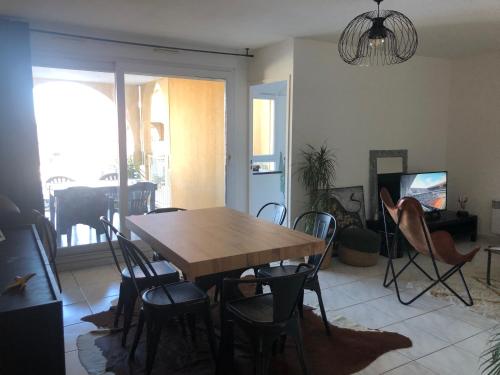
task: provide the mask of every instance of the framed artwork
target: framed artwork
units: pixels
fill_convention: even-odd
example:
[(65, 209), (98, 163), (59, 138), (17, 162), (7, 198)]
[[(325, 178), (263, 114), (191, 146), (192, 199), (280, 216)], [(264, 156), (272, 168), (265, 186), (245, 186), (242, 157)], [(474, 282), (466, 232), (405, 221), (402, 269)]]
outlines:
[(363, 186), (353, 186), (351, 187), (329, 188), (328, 211), (335, 216), (338, 228), (339, 231), (350, 226), (357, 226), (362, 228), (366, 228), (366, 219), (364, 197), (364, 191)]

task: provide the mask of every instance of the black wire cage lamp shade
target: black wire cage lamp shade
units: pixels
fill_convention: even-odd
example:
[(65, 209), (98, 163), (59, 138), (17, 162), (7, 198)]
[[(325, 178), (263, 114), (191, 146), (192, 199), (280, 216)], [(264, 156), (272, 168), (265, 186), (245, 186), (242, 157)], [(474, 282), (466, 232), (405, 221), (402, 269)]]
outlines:
[(361, 14), (352, 20), (347, 26), (341, 35), (338, 46), (339, 53), (342, 59), (348, 64), (361, 66), (382, 65), (398, 64), (406, 61), (412, 57), (415, 53), (418, 45), (418, 37), (416, 29), (410, 19), (403, 14), (399, 12), (391, 10), (380, 10), (380, 3), (384, 0), (374, 0), (377, 4), (377, 10)]

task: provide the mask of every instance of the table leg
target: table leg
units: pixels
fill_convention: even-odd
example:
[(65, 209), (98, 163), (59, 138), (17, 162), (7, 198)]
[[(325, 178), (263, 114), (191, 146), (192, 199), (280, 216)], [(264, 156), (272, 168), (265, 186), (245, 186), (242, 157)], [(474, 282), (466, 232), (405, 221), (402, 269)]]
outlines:
[(487, 250), (488, 255), (487, 266), (487, 285), (491, 285), (491, 264), (492, 252)]

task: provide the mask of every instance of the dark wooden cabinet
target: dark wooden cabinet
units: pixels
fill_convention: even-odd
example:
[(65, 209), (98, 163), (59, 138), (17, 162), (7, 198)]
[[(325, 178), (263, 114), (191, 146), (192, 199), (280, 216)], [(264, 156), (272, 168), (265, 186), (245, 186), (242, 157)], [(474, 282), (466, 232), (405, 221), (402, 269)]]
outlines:
[(31, 273), (37, 273), (29, 282), (27, 288), (22, 292), (8, 292), (0, 295), (0, 375), (14, 375), (49, 374), (54, 375), (65, 374), (63, 318), (62, 304), (56, 280), (53, 274), (44, 250), (34, 226), (28, 225), (14, 228), (1, 228), (7, 240), (0, 242), (0, 290), (13, 281), (16, 276), (21, 276)]

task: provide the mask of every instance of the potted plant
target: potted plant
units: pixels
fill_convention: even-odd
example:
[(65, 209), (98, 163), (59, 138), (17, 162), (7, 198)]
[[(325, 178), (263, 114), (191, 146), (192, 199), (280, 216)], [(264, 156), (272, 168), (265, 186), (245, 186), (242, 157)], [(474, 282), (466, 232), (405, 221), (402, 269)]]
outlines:
[[(336, 174), (336, 158), (334, 153), (324, 144), (318, 149), (308, 143), (305, 149), (301, 151), (303, 160), (299, 166), (298, 170), (299, 180), (305, 188), (308, 199), (308, 208), (312, 210), (321, 211), (326, 209), (328, 205), (329, 191), (334, 185)], [(322, 268), (327, 268), (330, 264), (332, 256), (326, 256)], [(330, 247), (328, 255), (331, 254), (332, 249)]]
[(486, 375), (500, 375), (500, 331), (496, 331), (491, 337), (489, 343), (490, 344), (487, 350), (485, 350), (481, 357), (484, 360), (481, 364), (482, 369), (482, 373)]

